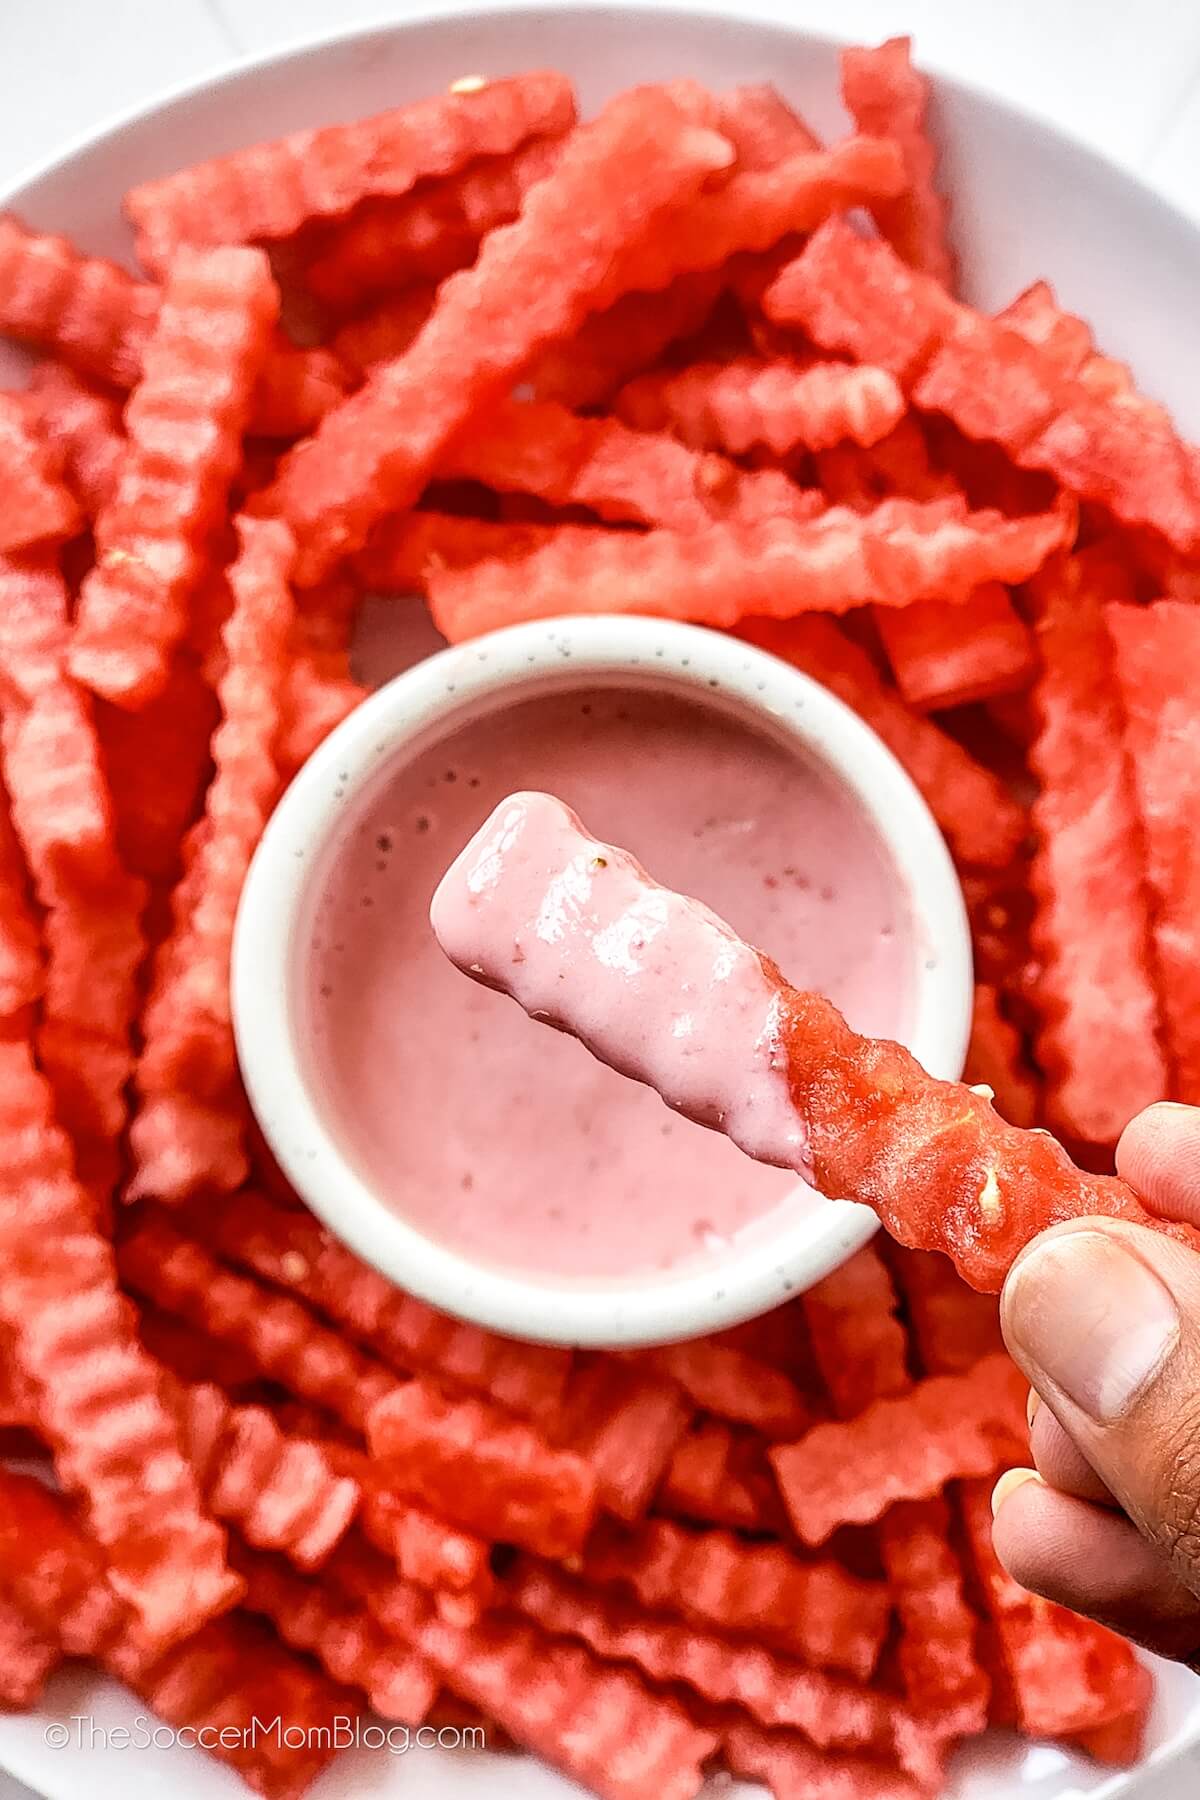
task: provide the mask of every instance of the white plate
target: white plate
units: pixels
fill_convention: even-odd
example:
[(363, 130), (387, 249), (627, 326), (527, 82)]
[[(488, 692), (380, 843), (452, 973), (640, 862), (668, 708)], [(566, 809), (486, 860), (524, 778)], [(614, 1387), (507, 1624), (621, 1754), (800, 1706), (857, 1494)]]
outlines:
[[(839, 130), (835, 43), (752, 18), (752, 0), (736, 20), (713, 9), (559, 7), (545, 11), (451, 12), (271, 57), (121, 121), (0, 198), (39, 228), (65, 231), (90, 251), (128, 260), (130, 240), (119, 213), (121, 191), (136, 182), (281, 131), (361, 115), (441, 89), (463, 74), (556, 65), (574, 75), (587, 107), (634, 81), (690, 75), (716, 86), (772, 79), (821, 130)], [(1169, 401), (1184, 428), (1200, 436), (1200, 364), (1192, 347), (1195, 296), (1200, 290), (1200, 231), (1141, 184), (1047, 127), (956, 82), (939, 82), (937, 124), (968, 296), (994, 309), (1039, 275), (1053, 280), (1064, 303), (1090, 317), (1106, 350), (1132, 362), (1148, 392)], [(22, 1716), (0, 1715), (0, 1765), (54, 1800), (227, 1800), (246, 1792), (237, 1780), (195, 1751), (103, 1748), (68, 1723), (69, 1747), (50, 1748), (45, 1728), (84, 1713), (101, 1725), (134, 1722), (139, 1706), (113, 1684), (80, 1670), (57, 1676), (42, 1710)], [(339, 1758), (313, 1790), (318, 1800), (561, 1800), (580, 1791), (525, 1759), (464, 1757), (414, 1749), (404, 1757), (363, 1750)], [(960, 1752), (946, 1800), (1132, 1800), (1142, 1771), (1111, 1773), (1050, 1747), (1023, 1745), (998, 1732)], [(1200, 1683), (1180, 1670), (1161, 1665), (1148, 1762), (1159, 1769), (1200, 1739)], [(374, 620), (380, 674), (424, 651), (390, 644), (382, 611)], [(0, 348), (0, 383), (20, 375), (21, 356)]]

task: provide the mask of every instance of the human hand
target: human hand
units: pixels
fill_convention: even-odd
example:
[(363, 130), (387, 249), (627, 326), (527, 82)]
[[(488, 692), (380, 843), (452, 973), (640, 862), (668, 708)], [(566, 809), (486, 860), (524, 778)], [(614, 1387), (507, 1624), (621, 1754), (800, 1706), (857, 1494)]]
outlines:
[[(1033, 1470), (1010, 1470), (996, 1487), (994, 1541), (1000, 1560), (1019, 1583), (1200, 1672), (1200, 1254), (1143, 1227), (1083, 1218), (1043, 1233), (1015, 1262), (1002, 1295), (1002, 1322), (1009, 1350), (1032, 1384), (1030, 1415)], [(1117, 1149), (1118, 1169), (1154, 1213), (1200, 1226), (1200, 1109), (1165, 1104), (1151, 1107), (1130, 1123)]]

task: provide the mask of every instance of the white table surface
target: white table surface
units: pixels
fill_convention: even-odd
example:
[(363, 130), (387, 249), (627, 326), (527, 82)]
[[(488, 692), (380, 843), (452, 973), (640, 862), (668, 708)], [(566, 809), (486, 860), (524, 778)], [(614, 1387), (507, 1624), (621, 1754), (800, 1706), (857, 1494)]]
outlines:
[[(1200, 221), (1200, 5), (1191, 0), (1046, 0), (1005, 0), (1001, 7), (978, 0), (839, 0), (774, 0), (781, 20), (870, 39), (908, 30), (929, 63), (1021, 104), (1139, 173)], [(343, 28), (388, 22), (411, 10), (400, 0), (0, 0), (0, 188), (100, 124), (169, 90), (236, 62)], [(1139, 1792), (1139, 1800), (1194, 1800), (1200, 1792), (1199, 1752)], [(29, 1791), (0, 1770), (0, 1800), (30, 1800)], [(438, 0), (419, 0), (422, 13), (434, 9)]]

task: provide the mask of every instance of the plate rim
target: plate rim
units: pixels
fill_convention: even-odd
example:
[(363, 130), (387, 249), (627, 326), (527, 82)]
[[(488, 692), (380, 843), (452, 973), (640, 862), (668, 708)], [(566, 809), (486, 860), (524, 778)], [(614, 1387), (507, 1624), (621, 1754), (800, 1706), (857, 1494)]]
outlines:
[[(794, 25), (778, 15), (767, 0), (613, 0), (515, 0), (424, 0), (415, 10), (384, 24), (355, 24), (315, 33), (303, 33), (279, 46), (243, 57), (233, 54), (225, 64), (201, 76), (168, 85), (148, 101), (136, 102), (71, 138), (63, 148), (27, 166), (0, 189), (0, 210), (15, 205), (24, 193), (65, 170), (72, 162), (119, 138), (122, 133), (203, 96), (289, 64), (400, 38), (411, 32), (451, 24), (467, 29), (472, 21), (524, 20), (532, 23), (550, 13), (583, 17), (606, 16), (631, 23), (653, 16), (767, 32), (783, 40), (805, 44), (828, 56), (860, 40), (853, 36)], [(1134, 170), (1047, 115), (947, 69), (938, 59), (920, 56), (920, 66), (947, 95), (1049, 137), (1112, 179), (1133, 190), (1192, 238), (1200, 240), (1200, 224), (1141, 171)]]

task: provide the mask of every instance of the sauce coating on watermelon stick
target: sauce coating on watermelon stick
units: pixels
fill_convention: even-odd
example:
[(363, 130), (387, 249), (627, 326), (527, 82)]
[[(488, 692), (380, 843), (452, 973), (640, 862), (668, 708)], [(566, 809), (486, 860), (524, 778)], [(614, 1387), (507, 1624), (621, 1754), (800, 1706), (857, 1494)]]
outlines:
[(824, 1193), (868, 1204), (893, 1236), (910, 1247), (942, 1251), (975, 1287), (997, 1291), (1018, 1251), (1048, 1225), (1087, 1214), (1121, 1218), (1195, 1240), (1185, 1227), (1164, 1225), (1147, 1214), (1125, 1182), (1081, 1171), (1049, 1134), (1008, 1126), (984, 1093), (933, 1078), (897, 1043), (858, 1036), (827, 999), (791, 988), (777, 968), (706, 907), (658, 885), (628, 853), (590, 837), (573, 811), (549, 795), (524, 792), (503, 801), (449, 869), (432, 901), (431, 922), (443, 950), (466, 975), (509, 994), (527, 1013), (579, 1038), (599, 1059), (656, 1089), (670, 1107), (727, 1135), (754, 1158), (795, 1170)]
[(571, 808), (547, 794), (526, 792), (501, 802), (447, 872), (432, 899), (431, 920), (441, 948), (466, 974), (513, 997), (527, 1013), (580, 1039), (600, 1060), (655, 1089), (675, 1111), (724, 1133), (756, 1160), (794, 1169), (804, 1164), (804, 1131), (789, 1097), (780, 1013), (784, 985), (776, 970), (704, 905), (654, 883), (631, 854), (590, 837)]

